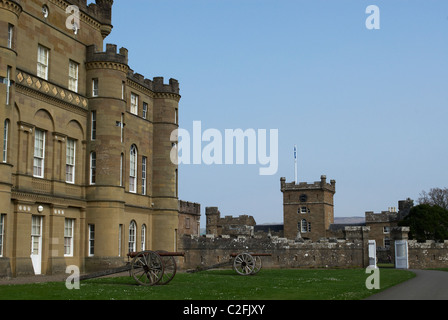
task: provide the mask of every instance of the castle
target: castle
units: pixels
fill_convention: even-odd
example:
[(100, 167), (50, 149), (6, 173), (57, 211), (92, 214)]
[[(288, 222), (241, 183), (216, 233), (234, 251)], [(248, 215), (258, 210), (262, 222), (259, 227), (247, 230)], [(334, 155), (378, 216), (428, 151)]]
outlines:
[[(326, 176), (313, 183), (287, 183), (285, 178), (280, 179), (280, 189), (283, 194), (283, 225), (260, 227), (251, 216), (221, 217), (217, 207), (206, 208), (207, 236), (199, 237), (200, 204), (178, 200), (178, 166), (170, 161), (170, 153), (176, 141), (171, 141), (171, 133), (178, 128), (180, 92), (178, 80), (170, 79), (167, 84), (162, 77), (146, 78), (130, 68), (127, 49), (103, 42), (112, 30), (112, 14), (113, 0), (97, 0), (87, 6), (87, 0), (1, 0), (0, 5), (0, 79), (0, 129), (3, 134), (2, 158), (0, 168), (0, 277), (40, 274), (64, 273), (68, 265), (78, 265), (83, 273), (122, 265), (128, 252), (150, 250), (185, 251), (184, 266), (213, 263), (228, 259), (230, 252), (250, 249), (274, 253), (269, 265), (275, 267), (368, 266), (368, 240), (373, 236), (379, 244), (392, 246), (394, 240), (407, 238), (406, 230), (396, 230), (395, 212), (366, 214), (366, 225), (334, 227), (334, 198), (336, 182), (327, 183)], [(448, 244), (410, 243), (411, 256), (416, 267), (437, 266), (448, 261)], [(79, 23), (66, 27), (72, 6), (79, 10)]]
[[(0, 84), (0, 123), (3, 140), (0, 168), (0, 276), (15, 276), (33, 274), (51, 274), (65, 271), (67, 265), (78, 265), (84, 272), (122, 264), (128, 252), (149, 249), (176, 250), (177, 234), (179, 223), (178, 175), (177, 166), (170, 161), (172, 142), (169, 134), (178, 127), (179, 82), (171, 78), (166, 84), (161, 76), (148, 80), (130, 68), (127, 49), (108, 44), (103, 52), (104, 40), (112, 30), (112, 12), (113, 0), (97, 0), (87, 6), (87, 0), (5, 0), (0, 2), (0, 22), (2, 26), (0, 34), (0, 76), (3, 80)], [(68, 29), (66, 22), (72, 13), (70, 5), (79, 9), (79, 23)], [(183, 217), (190, 215), (185, 207)]]
[(321, 175), (321, 180), (313, 183), (301, 182), (297, 184), (295, 182), (287, 183), (283, 176), (280, 180), (280, 188), (283, 195), (283, 225), (279, 226), (263, 225), (257, 225), (253, 217), (245, 215), (237, 217), (227, 216), (221, 219), (219, 209), (215, 207), (210, 207), (206, 208), (206, 230), (207, 234), (213, 234), (218, 236), (225, 235), (239, 236), (237, 235), (252, 236), (257, 232), (266, 233), (273, 233), (278, 236), (293, 240), (297, 239), (317, 241), (322, 238), (331, 237), (331, 232), (330, 227), (334, 222), (334, 195), (336, 191), (336, 181), (332, 180), (328, 184), (325, 175)]

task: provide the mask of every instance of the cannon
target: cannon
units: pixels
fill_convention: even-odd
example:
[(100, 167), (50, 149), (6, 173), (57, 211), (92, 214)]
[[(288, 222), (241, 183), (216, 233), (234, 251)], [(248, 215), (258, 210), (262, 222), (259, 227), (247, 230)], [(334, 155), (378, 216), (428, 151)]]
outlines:
[(177, 266), (174, 257), (177, 256), (184, 256), (184, 252), (168, 252), (161, 250), (157, 251), (145, 250), (147, 251), (135, 252), (131, 252), (127, 254), (128, 258), (128, 262), (123, 266), (118, 267), (80, 276), (80, 280), (85, 280), (128, 271), (130, 272), (130, 276), (140, 285), (145, 286), (164, 285), (170, 282), (174, 277), (177, 270)]
[(261, 257), (266, 256), (272, 256), (272, 254), (266, 253), (249, 253), (246, 252), (242, 253), (232, 253), (228, 256), (231, 258), (227, 261), (209, 266), (199, 267), (195, 269), (187, 270), (187, 272), (191, 273), (203, 271), (227, 266), (231, 265), (233, 269), (237, 274), (245, 276), (250, 275), (255, 275), (261, 270), (262, 266), (262, 262)]

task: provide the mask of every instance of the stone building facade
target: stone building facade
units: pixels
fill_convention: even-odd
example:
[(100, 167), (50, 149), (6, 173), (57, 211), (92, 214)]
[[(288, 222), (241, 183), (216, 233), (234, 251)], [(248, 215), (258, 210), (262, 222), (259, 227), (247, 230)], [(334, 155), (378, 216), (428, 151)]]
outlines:
[(237, 217), (229, 216), (221, 217), (221, 214), (217, 207), (207, 207), (205, 212), (206, 216), (206, 233), (209, 235), (220, 236), (224, 235), (231, 236), (253, 236), (254, 234), (255, 219), (251, 216), (245, 215), (241, 215)]
[(283, 194), (283, 207), (284, 237), (288, 239), (302, 238), (315, 241), (329, 236), (330, 225), (334, 222), (334, 195), (336, 191), (336, 181), (331, 179), (330, 183), (326, 183), (326, 176), (322, 174), (321, 180), (313, 183), (309, 183), (301, 182), (297, 184), (295, 182), (287, 183), (285, 178), (281, 178), (281, 191)]
[(200, 210), (200, 204), (186, 201), (179, 200), (179, 220), (178, 235), (195, 235), (200, 236), (200, 218), (201, 214)]
[[(0, 86), (0, 123), (3, 139), (0, 169), (0, 275), (49, 274), (65, 271), (66, 265), (78, 265), (84, 272), (122, 264), (128, 251), (147, 249), (176, 250), (179, 208), (177, 189), (177, 166), (170, 161), (171, 142), (170, 134), (178, 125), (179, 83), (171, 78), (167, 84), (160, 76), (149, 81), (129, 67), (127, 49), (108, 44), (103, 52), (104, 40), (112, 29), (112, 12), (113, 0), (97, 0), (87, 6), (87, 0), (5, 0), (0, 2), (0, 77), (4, 78)], [(79, 10), (79, 24), (67, 29), (67, 8), (74, 4)]]
[(390, 247), (391, 232), (392, 228), (397, 227), (399, 221), (403, 219), (409, 213), (410, 209), (413, 205), (413, 201), (410, 199), (405, 200), (398, 201), (398, 212), (395, 207), (390, 208), (386, 211), (382, 211), (381, 213), (375, 213), (371, 211), (365, 212), (365, 225), (371, 228), (370, 234), (371, 240), (375, 240), (377, 247), (386, 248)]

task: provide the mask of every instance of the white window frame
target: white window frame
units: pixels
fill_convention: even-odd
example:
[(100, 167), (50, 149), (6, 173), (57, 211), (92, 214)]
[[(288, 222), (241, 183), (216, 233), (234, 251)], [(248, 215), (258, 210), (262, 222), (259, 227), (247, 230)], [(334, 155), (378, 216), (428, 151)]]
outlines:
[(138, 108), (139, 100), (139, 96), (131, 92), (131, 96), (130, 111), (133, 114), (138, 115)]
[(38, 48), (37, 69), (37, 76), (46, 80), (48, 80), (49, 57), (49, 49), (43, 46), (39, 45), (38, 44)]
[(69, 183), (74, 184), (75, 182), (75, 175), (76, 153), (76, 141), (73, 139), (67, 138), (66, 143), (66, 182)]
[(78, 84), (79, 68), (79, 64), (76, 62), (72, 60), (69, 60), (69, 80), (68, 89), (75, 92), (78, 92)]
[(147, 119), (148, 105), (148, 103), (144, 102), (143, 101), (142, 114), (143, 119)]
[(6, 105), (9, 105), (10, 103), (10, 96), (11, 78), (11, 72), (12, 68), (11, 66), (7, 66), (7, 75), (5, 80), (6, 82)]
[(33, 174), (34, 177), (43, 178), (44, 178), (45, 164), (45, 144), (46, 136), (45, 131), (39, 129), (35, 129), (34, 150)]
[(145, 224), (143, 224), (141, 230), (141, 251), (147, 250), (146, 249), (146, 229), (147, 229)]
[(0, 257), (3, 257), (4, 251), (5, 227), (5, 220), (6, 214), (0, 214)]
[(147, 193), (146, 183), (147, 179), (147, 157), (143, 156), (142, 159), (142, 195), (146, 195)]
[(136, 236), (137, 228), (136, 223), (133, 219), (130, 223), (129, 228), (128, 248), (129, 251), (127, 252), (136, 252)]
[(123, 225), (121, 224), (119, 224), (118, 235), (118, 256), (121, 257), (122, 247), (122, 230)]
[(9, 130), (9, 119), (6, 119), (4, 123), (4, 129), (3, 148), (3, 163), (7, 163), (8, 149)]
[(66, 218), (65, 220), (64, 227), (64, 256), (67, 257), (72, 257), (73, 255), (74, 249), (73, 244), (74, 246), (74, 229), (75, 219)]
[(308, 224), (306, 220), (307, 219), (302, 219), (301, 222), (301, 233), (305, 233), (308, 232)]
[(120, 158), (120, 185), (122, 188), (123, 184), (123, 167), (124, 159), (124, 155), (125, 154), (121, 153)]
[(32, 215), (31, 230), (31, 253), (35, 255), (39, 255), (41, 253), (41, 249), (42, 225), (42, 216)]
[(99, 93), (99, 82), (98, 78), (94, 78), (93, 80), (92, 78), (92, 97), (98, 97)]
[(130, 153), (130, 162), (129, 183), (129, 192), (134, 193), (136, 193), (137, 189), (137, 181), (136, 176), (137, 178), (137, 173), (138, 153), (137, 148), (135, 144), (131, 146)]
[(95, 185), (96, 183), (96, 152), (92, 151), (90, 154), (90, 185)]
[(14, 25), (10, 24), (8, 24), (8, 34), (7, 47), (11, 49), (13, 48), (13, 44), (14, 30)]
[(96, 140), (96, 111), (91, 111), (91, 139), (92, 141)]
[(88, 256), (90, 257), (94, 256), (94, 251), (95, 233), (95, 225), (93, 224), (89, 224), (88, 227)]

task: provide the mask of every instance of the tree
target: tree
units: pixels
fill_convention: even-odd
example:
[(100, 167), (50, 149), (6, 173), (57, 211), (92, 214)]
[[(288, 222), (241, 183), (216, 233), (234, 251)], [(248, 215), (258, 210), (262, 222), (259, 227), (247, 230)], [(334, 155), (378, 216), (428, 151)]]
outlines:
[(429, 240), (442, 241), (448, 239), (448, 210), (445, 209), (437, 205), (421, 204), (412, 208), (411, 207), (409, 214), (404, 219), (399, 222), (399, 226), (410, 226), (409, 238), (422, 242)]
[(420, 196), (418, 200), (418, 204), (423, 204), (436, 205), (448, 210), (448, 188), (431, 188), (429, 192), (423, 191), (420, 194)]

